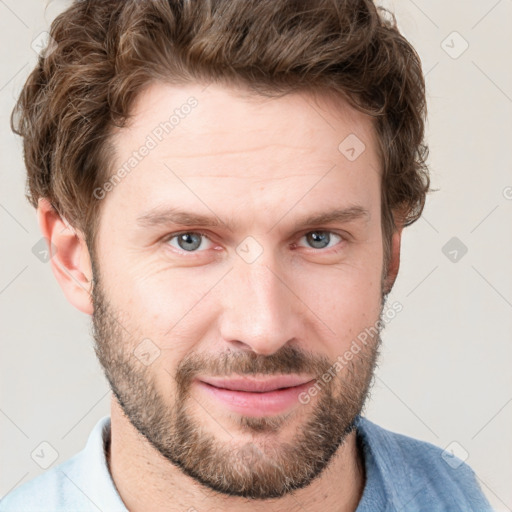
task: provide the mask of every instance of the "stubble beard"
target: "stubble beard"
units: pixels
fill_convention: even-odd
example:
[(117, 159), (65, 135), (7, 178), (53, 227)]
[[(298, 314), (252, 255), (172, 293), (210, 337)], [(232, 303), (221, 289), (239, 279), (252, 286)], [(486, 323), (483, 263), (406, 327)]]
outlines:
[[(282, 497), (294, 490), (306, 487), (325, 470), (348, 435), (354, 430), (356, 418), (362, 412), (372, 386), (381, 342), (380, 332), (369, 342), (360, 345), (361, 350), (336, 373), (335, 378), (327, 382), (320, 377), (333, 368), (333, 362), (326, 358), (304, 352), (288, 345), (270, 356), (261, 356), (253, 352), (229, 351), (214, 357), (191, 353), (180, 361), (174, 375), (176, 389), (174, 403), (169, 403), (157, 389), (152, 371), (157, 365), (145, 366), (134, 356), (133, 351), (139, 340), (131, 338), (121, 324), (122, 315), (110, 304), (100, 282), (96, 279), (93, 291), (93, 334), (96, 354), (115, 397), (126, 417), (140, 434), (166, 459), (189, 476), (209, 489), (221, 494), (259, 500)], [(237, 425), (230, 431), (232, 438), (229, 443), (220, 440), (196, 418), (197, 410), (204, 414), (204, 409), (196, 406), (190, 391), (192, 381), (198, 375), (229, 375), (230, 373), (247, 375), (301, 373), (314, 374), (321, 385), (315, 400), (306, 405), (297, 406), (311, 408), (304, 421), (298, 425), (292, 438), (285, 442), (271, 442), (288, 421), (288, 415), (253, 417), (236, 415)], [(248, 432), (252, 440), (236, 441), (241, 431), (244, 438)], [(382, 320), (383, 299), (380, 316)]]

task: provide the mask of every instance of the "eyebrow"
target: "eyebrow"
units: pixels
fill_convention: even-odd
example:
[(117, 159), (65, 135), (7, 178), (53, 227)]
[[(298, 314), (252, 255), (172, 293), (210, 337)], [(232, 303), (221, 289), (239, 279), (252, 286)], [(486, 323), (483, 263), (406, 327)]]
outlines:
[[(151, 228), (164, 226), (177, 225), (188, 227), (196, 226), (217, 228), (222, 227), (227, 228), (230, 232), (234, 231), (235, 226), (233, 222), (224, 222), (214, 214), (210, 216), (205, 215), (170, 207), (155, 207), (137, 217), (136, 222), (138, 226), (145, 228)], [(359, 205), (355, 205), (345, 208), (340, 208), (323, 212), (314, 213), (297, 220), (294, 224), (294, 229), (324, 224), (329, 224), (337, 222), (341, 223), (345, 223), (357, 220), (364, 220), (368, 222), (370, 218), (370, 212), (365, 208)], [(273, 225), (277, 225), (286, 214)]]

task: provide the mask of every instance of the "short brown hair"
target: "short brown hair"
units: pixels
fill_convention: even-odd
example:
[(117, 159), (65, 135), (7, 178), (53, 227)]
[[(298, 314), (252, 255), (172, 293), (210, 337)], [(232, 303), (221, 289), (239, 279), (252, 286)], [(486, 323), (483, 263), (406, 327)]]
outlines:
[(130, 108), (143, 87), (155, 80), (176, 84), (217, 82), (228, 85), (242, 85), (261, 95), (271, 97), (304, 90), (333, 92), (345, 98), (355, 108), (374, 117), (382, 166), (381, 196), (385, 263), (389, 260), (390, 238), (396, 227), (394, 213), (406, 227), (421, 216), (430, 182), (426, 161), (429, 149), (424, 143), (424, 120), (426, 116), (425, 86), (419, 57), (413, 48), (399, 32), (393, 15), (368, 0), (77, 0), (53, 21), (50, 34), (57, 44), (46, 57), (42, 55), (26, 82), (11, 117), (12, 130), (23, 137), (24, 156), (28, 174), (27, 198), (35, 208), (40, 197), (48, 198), (54, 207), (70, 224), (84, 233), (89, 249), (93, 251), (101, 203), (92, 192), (107, 180), (111, 172), (112, 148), (108, 145), (112, 128), (124, 126), (130, 114)]

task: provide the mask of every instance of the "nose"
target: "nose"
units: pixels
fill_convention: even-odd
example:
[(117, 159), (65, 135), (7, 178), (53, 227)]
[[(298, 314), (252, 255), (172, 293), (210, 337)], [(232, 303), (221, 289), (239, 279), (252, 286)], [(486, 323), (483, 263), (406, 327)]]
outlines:
[(223, 310), (220, 329), (223, 341), (239, 349), (250, 350), (258, 354), (267, 355), (275, 353), (283, 346), (296, 338), (300, 334), (301, 324), (301, 301), (297, 298), (289, 281), (289, 276), (273, 258), (261, 255), (256, 262), (248, 263), (241, 259), (235, 261), (233, 269), (224, 281), (221, 293)]

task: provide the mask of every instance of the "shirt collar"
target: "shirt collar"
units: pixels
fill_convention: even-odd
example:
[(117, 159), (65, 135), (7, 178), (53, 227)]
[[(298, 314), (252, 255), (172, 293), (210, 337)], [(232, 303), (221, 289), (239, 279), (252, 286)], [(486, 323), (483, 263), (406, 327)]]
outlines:
[[(84, 470), (80, 475), (80, 482), (75, 482), (80, 489), (99, 509), (120, 512), (128, 512), (116, 488), (107, 464), (107, 452), (111, 437), (111, 416), (105, 416), (100, 419), (91, 432), (81, 456)], [(366, 478), (363, 493), (356, 512), (363, 512), (375, 510), (375, 506), (381, 507), (385, 503), (389, 504), (396, 503), (398, 498), (397, 491), (381, 473), (379, 467), (387, 462), (375, 445), (376, 442), (380, 449), (392, 448), (388, 439), (380, 439), (381, 433), (371, 422), (362, 416), (358, 416), (355, 421), (358, 439), (363, 451)], [(393, 472), (398, 481), (402, 481), (402, 475), (396, 474), (402, 470), (395, 466), (387, 469)]]
[(106, 451), (110, 442), (111, 430), (111, 421), (110, 416), (105, 416), (100, 419), (91, 432), (88, 439), (85, 447), (82, 453), (82, 465), (83, 471), (80, 472), (79, 478), (80, 482), (75, 482), (82, 492), (101, 510), (106, 510), (116, 512), (128, 512), (116, 488), (107, 464)]

